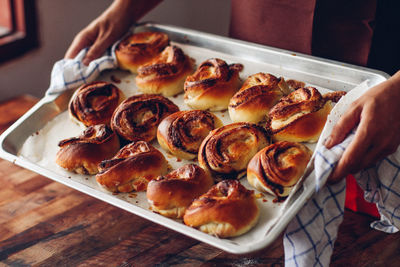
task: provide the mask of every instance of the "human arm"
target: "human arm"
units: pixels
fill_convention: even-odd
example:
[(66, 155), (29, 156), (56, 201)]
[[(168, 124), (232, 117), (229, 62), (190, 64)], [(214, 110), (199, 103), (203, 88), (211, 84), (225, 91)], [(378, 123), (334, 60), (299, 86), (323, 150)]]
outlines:
[(76, 35), (73, 41), (65, 54), (65, 58), (74, 58), (84, 47), (91, 47), (83, 60), (84, 65), (88, 65), (93, 60), (101, 56), (108, 47), (125, 34), (132, 25), (149, 11), (157, 5), (162, 0), (115, 0), (104, 12)]
[(400, 70), (396, 74), (386, 81), (370, 89), (357, 100), (352, 105), (335, 126), (330, 136), (325, 143), (326, 148), (330, 148), (337, 144), (341, 143), (352, 129), (359, 123), (354, 139), (346, 149), (328, 181), (333, 183), (338, 181), (350, 173), (355, 173), (367, 167), (371, 166), (379, 160), (395, 152), (400, 143)]

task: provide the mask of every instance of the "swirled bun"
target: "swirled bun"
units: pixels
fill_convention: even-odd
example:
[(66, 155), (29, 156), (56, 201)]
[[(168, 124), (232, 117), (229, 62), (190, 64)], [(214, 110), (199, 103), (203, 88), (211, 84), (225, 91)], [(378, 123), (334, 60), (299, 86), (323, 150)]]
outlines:
[(208, 135), (210, 131), (223, 125), (219, 118), (212, 113), (207, 111), (197, 110), (191, 110), (187, 111), (179, 111), (172, 114), (163, 119), (158, 128), (157, 133), (157, 139), (162, 148), (171, 153), (179, 158), (188, 159), (193, 159), (197, 157), (199, 148), (204, 138)]
[(199, 150), (198, 157), (199, 165), (217, 179), (236, 179), (240, 178), (245, 174), (248, 162), (257, 152), (269, 144), (265, 130), (256, 124), (240, 122), (223, 126), (210, 132), (210, 133), (203, 141)]
[(187, 207), (191, 204), (193, 200), (209, 190), (214, 183), (212, 177), (205, 172), (202, 168), (194, 164), (187, 164), (178, 169), (171, 172), (165, 176), (161, 176), (156, 179), (149, 182), (147, 189), (147, 198), (153, 211), (157, 212), (164, 216), (174, 218), (182, 218)]
[(114, 131), (125, 140), (132, 141), (138, 141), (140, 140), (149, 142), (155, 138), (158, 125), (165, 117), (175, 112), (179, 111), (179, 108), (170, 100), (160, 95), (146, 94), (141, 94), (130, 97), (121, 103), (114, 112), (111, 121), (111, 126)]
[(193, 202), (186, 211), (183, 218), (185, 224), (198, 229), (206, 233), (223, 238), (238, 236), (247, 232), (257, 223), (259, 216), (259, 211), (253, 191), (247, 189), (236, 180), (224, 180), (215, 185), (206, 193), (195, 200)]
[(167, 162), (161, 152), (149, 144), (143, 141), (136, 142), (133, 142), (125, 146), (111, 159), (102, 161), (99, 165), (99, 172), (96, 176), (97, 182), (107, 190), (113, 192), (145, 191), (149, 181), (167, 172)]
[(331, 101), (324, 99), (317, 89), (312, 87), (298, 89), (287, 96), (282, 98), (271, 110), (269, 113), (269, 120), (267, 121), (266, 128), (270, 135), (271, 134), (274, 141), (308, 142), (315, 142), (317, 141), (324, 126), (328, 115), (332, 108)]
[(161, 94), (167, 97), (176, 95), (183, 91), (183, 85), (186, 77), (192, 73), (194, 69), (194, 60), (189, 57), (177, 46), (169, 46), (164, 49), (162, 53), (150, 62), (138, 68), (138, 74), (136, 78), (136, 84), (141, 92), (149, 94)]
[(187, 105), (194, 109), (218, 111), (227, 109), (231, 97), (236, 93), (239, 88), (241, 83), (239, 73), (243, 68), (243, 64), (233, 64), (229, 65), (224, 61), (217, 58), (207, 60), (201, 64), (193, 75), (187, 77), (184, 86), (185, 93), (184, 96), (184, 100)]
[(312, 155), (312, 151), (304, 145), (300, 143), (282, 141), (270, 145), (259, 151), (249, 162), (247, 170), (247, 179), (250, 185), (257, 189), (257, 190), (271, 194), (281, 199), (287, 197), (294, 186), (302, 176)]
[(79, 87), (74, 93), (69, 103), (69, 112), (70, 116), (73, 120), (86, 126), (101, 124), (105, 124), (109, 125), (111, 117), (114, 111), (124, 98), (123, 93), (113, 84), (106, 82), (98, 81), (86, 84)]
[(98, 171), (98, 164), (102, 161), (115, 155), (119, 149), (120, 145), (118, 137), (107, 125), (96, 125), (94, 126), (90, 126), (78, 137), (63, 140), (59, 142), (60, 149), (56, 155), (56, 163), (63, 168), (79, 174), (96, 174)]
[(248, 77), (238, 92), (230, 100), (228, 109), (230, 117), (233, 122), (241, 122), (239, 121), (257, 123), (266, 119), (269, 111), (283, 96), (288, 95), (291, 91), (283, 78), (278, 78), (271, 74), (262, 73), (258, 73)]
[(169, 39), (167, 34), (159, 32), (141, 32), (139, 33), (131, 34), (122, 40), (117, 46), (115, 52), (118, 64), (121, 69), (128, 70), (133, 73), (137, 73), (137, 69), (142, 65), (149, 62), (155, 58), (165, 47), (169, 45)]

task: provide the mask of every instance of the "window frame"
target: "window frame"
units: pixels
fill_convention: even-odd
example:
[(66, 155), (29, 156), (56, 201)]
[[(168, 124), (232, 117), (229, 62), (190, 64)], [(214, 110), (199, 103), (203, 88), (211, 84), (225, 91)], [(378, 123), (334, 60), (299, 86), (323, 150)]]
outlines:
[(10, 32), (0, 37), (0, 63), (11, 59), (21, 55), (29, 50), (38, 46), (37, 30), (36, 23), (36, 15), (35, 0), (7, 0), (10, 6), (11, 18), (12, 27)]

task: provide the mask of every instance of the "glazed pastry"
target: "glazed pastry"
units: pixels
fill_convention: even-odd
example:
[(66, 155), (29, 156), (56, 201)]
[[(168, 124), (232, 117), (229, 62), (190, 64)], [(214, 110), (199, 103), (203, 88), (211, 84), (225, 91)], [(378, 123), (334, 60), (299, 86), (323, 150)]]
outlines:
[(269, 144), (265, 130), (256, 124), (240, 122), (227, 125), (214, 130), (204, 139), (200, 147), (198, 157), (199, 165), (218, 180), (223, 179), (239, 179), (245, 174), (248, 162), (257, 152)]
[(247, 232), (257, 223), (259, 216), (259, 209), (257, 205), (253, 190), (248, 190), (236, 180), (224, 180), (215, 185), (206, 193), (195, 200), (193, 202), (186, 211), (183, 218), (185, 224), (198, 229), (204, 232), (222, 238), (238, 236)]
[(210, 131), (223, 125), (219, 118), (210, 112), (199, 110), (192, 110), (188, 111), (179, 111), (170, 115), (162, 120), (157, 131), (157, 139), (162, 148), (170, 152), (179, 158), (188, 159), (193, 159), (197, 157), (198, 151), (202, 141), (208, 135)]
[(159, 55), (165, 47), (169, 45), (169, 39), (167, 34), (159, 32), (142, 32), (138, 33), (132, 34), (122, 40), (117, 46), (115, 52), (119, 67), (122, 69), (131, 71), (133, 73), (137, 73), (137, 69), (142, 65), (149, 62), (154, 58)]
[(310, 142), (315, 142), (317, 141), (324, 126), (328, 115), (332, 108), (331, 99), (335, 98), (331, 97), (324, 98), (316, 88), (310, 87), (305, 88), (300, 88), (283, 98), (273, 107), (269, 113), (269, 118), (266, 125), (266, 128), (269, 134), (271, 134), (274, 141)]
[(155, 138), (158, 125), (165, 117), (175, 112), (179, 111), (179, 108), (170, 100), (160, 95), (144, 94), (136, 95), (129, 98), (122, 102), (115, 111), (111, 120), (111, 126), (114, 131), (125, 140), (132, 141), (136, 141), (141, 140), (149, 142)]
[(304, 145), (300, 143), (281, 141), (270, 145), (259, 151), (249, 162), (247, 170), (247, 179), (250, 185), (256, 188), (257, 190), (271, 194), (281, 199), (287, 197), (292, 189), (304, 173), (308, 163), (312, 155), (312, 151)]
[(136, 142), (133, 142), (125, 146), (111, 159), (102, 161), (99, 165), (99, 172), (96, 176), (97, 182), (107, 190), (113, 192), (145, 191), (149, 181), (167, 172), (167, 162), (161, 152), (149, 144), (143, 141)]
[(213, 111), (224, 110), (228, 108), (229, 101), (239, 88), (241, 83), (239, 73), (243, 68), (243, 64), (233, 64), (229, 65), (224, 61), (218, 58), (214, 58), (205, 61), (201, 64), (193, 75), (187, 77), (184, 86), (185, 93), (184, 96), (184, 100), (187, 105), (194, 109), (206, 110), (208, 109)]
[(92, 175), (98, 173), (98, 165), (102, 160), (113, 157), (119, 149), (120, 145), (118, 137), (107, 125), (96, 125), (94, 126), (90, 126), (78, 137), (63, 140), (59, 142), (60, 149), (56, 155), (56, 163), (63, 168), (81, 174), (88, 174)]
[(194, 66), (194, 60), (185, 55), (179, 47), (175, 46), (169, 46), (164, 49), (162, 53), (147, 64), (141, 66), (138, 70), (138, 74), (136, 78), (136, 84), (141, 92), (151, 94), (161, 94), (167, 97), (176, 95), (183, 91), (183, 84), (187, 76), (193, 72)]
[(205, 172), (202, 168), (194, 164), (189, 164), (173, 171), (166, 175), (150, 181), (147, 188), (147, 198), (153, 211), (161, 214), (161, 215), (173, 218), (182, 218), (187, 207), (191, 204), (193, 200), (209, 190), (214, 183), (212, 177)]
[(101, 124), (105, 124), (109, 125), (111, 117), (114, 111), (124, 98), (123, 93), (114, 85), (110, 83), (97, 81), (80, 86), (74, 93), (69, 103), (69, 113), (71, 118), (77, 122), (87, 126)]
[(282, 97), (289, 94), (291, 90), (283, 78), (278, 78), (271, 74), (262, 73), (258, 73), (248, 77), (238, 92), (230, 100), (228, 109), (230, 117), (233, 122), (240, 122), (238, 121), (257, 123), (266, 119), (269, 111)]

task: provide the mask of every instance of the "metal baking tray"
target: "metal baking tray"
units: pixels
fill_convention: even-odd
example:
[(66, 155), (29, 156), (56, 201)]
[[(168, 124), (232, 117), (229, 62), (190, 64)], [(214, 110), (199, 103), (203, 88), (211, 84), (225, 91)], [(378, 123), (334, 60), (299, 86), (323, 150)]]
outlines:
[[(39, 154), (48, 148), (57, 146), (57, 141), (71, 136), (66, 130), (70, 122), (63, 122), (61, 129), (58, 122), (67, 119), (65, 110), (73, 91), (69, 90), (60, 94), (54, 95), (46, 95), (31, 109), (0, 136), (0, 156), (9, 161), (106, 202), (191, 237), (231, 253), (240, 254), (252, 252), (264, 248), (273, 242), (282, 232), (291, 220), (315, 191), (314, 173), (311, 163), (302, 182), (286, 202), (276, 204), (271, 196), (264, 195), (260, 197), (258, 203), (261, 208), (260, 221), (252, 230), (241, 236), (228, 239), (223, 239), (203, 233), (185, 225), (179, 220), (175, 220), (164, 217), (149, 210), (147, 201), (144, 193), (126, 194), (113, 194), (105, 191), (93, 181), (93, 177), (89, 177), (70, 173), (57, 167), (52, 156)], [(160, 31), (168, 34), (173, 43), (179, 46), (199, 64), (204, 60), (213, 57), (219, 57), (230, 63), (241, 63), (245, 66), (240, 78), (244, 79), (249, 75), (259, 72), (266, 72), (289, 79), (294, 79), (302, 81), (323, 91), (340, 90), (348, 91), (367, 79), (371, 87), (387, 79), (389, 75), (378, 71), (279, 49), (173, 26), (150, 23), (144, 23), (135, 27), (135, 31)], [(137, 93), (134, 81), (134, 75), (121, 70), (113, 70), (102, 73), (98, 80), (115, 81), (115, 76), (122, 82), (115, 84), (127, 94)], [(166, 155), (167, 160), (174, 168), (186, 163)], [(184, 104), (181, 95), (171, 99), (180, 106), (181, 110), (188, 109)], [(216, 112), (224, 123), (229, 123), (229, 116), (227, 112)], [(43, 139), (34, 139), (52, 133), (57, 134), (57, 140)], [(22, 152), (29, 142), (34, 147), (34, 151)], [(246, 187), (251, 188), (245, 179), (240, 180)], [(77, 133), (81, 130), (77, 128), (71, 132)]]

